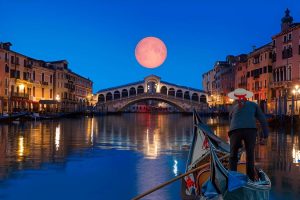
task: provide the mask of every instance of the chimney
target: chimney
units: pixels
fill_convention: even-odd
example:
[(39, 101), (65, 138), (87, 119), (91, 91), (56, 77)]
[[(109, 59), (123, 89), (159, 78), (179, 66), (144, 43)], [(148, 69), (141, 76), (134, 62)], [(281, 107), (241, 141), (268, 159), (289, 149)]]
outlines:
[(11, 46), (13, 45), (9, 42), (2, 43), (1, 41), (0, 46), (1, 49), (10, 50), (10, 46)]

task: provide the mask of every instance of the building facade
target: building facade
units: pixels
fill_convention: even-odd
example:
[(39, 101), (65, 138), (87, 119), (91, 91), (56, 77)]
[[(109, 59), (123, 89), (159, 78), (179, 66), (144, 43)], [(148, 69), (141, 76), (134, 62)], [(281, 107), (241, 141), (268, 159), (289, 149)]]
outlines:
[(272, 82), (272, 46), (271, 44), (267, 44), (263, 46), (255, 49), (248, 55), (247, 81), (247, 89), (253, 92), (253, 95), (252, 100), (260, 104), (264, 104), (261, 108), (268, 109), (264, 107), (266, 103), (267, 102), (271, 100), (271, 90), (270, 85)]
[(207, 100), (209, 105), (212, 105), (214, 102), (214, 96), (211, 95), (216, 93), (215, 88), (216, 90), (215, 83), (215, 69), (213, 69), (209, 71), (208, 72), (203, 74), (202, 77), (202, 84), (204, 91), (206, 91), (208, 94), (208, 98)]
[[(265, 112), (276, 114), (292, 114), (292, 109), (295, 114), (300, 113), (300, 28), (300, 23), (294, 23), (289, 11), (288, 8), (285, 12), (285, 16), (281, 20), (281, 31), (272, 37), (273, 41), (261, 47), (255, 49), (247, 55), (247, 62), (245, 62), (245, 56), (237, 57), (228, 56), (226, 60), (217, 62), (214, 66), (215, 73), (214, 80), (209, 80), (213, 83), (215, 83), (215, 92), (211, 92), (210, 98), (216, 98), (220, 104), (226, 104), (228, 101), (225, 96), (229, 91), (238, 88), (244, 88), (254, 93), (252, 100), (260, 104), (263, 103), (262, 107)], [(209, 89), (208, 82), (208, 77), (209, 71), (203, 75), (202, 85), (205, 90)], [(232, 82), (234, 79), (234, 84), (232, 88)]]
[(242, 54), (240, 55), (235, 57), (235, 60), (233, 64), (234, 68), (235, 76), (234, 74), (235, 80), (234, 88), (242, 88), (247, 89), (247, 56), (246, 54)]
[[(294, 95), (292, 91), (293, 91), (296, 85), (300, 85), (300, 23), (293, 23), (293, 17), (290, 16), (290, 11), (286, 9), (284, 16), (281, 21), (281, 31), (277, 34), (272, 37), (273, 41), (273, 80), (273, 92), (272, 96), (276, 113), (281, 114), (286, 114), (290, 112), (292, 95)], [(299, 112), (299, 108), (295, 108), (296, 112)], [(298, 96), (294, 97), (298, 100)]]
[(211, 100), (213, 103), (213, 105), (217, 105), (222, 104), (220, 105), (229, 104), (230, 100), (227, 96), (228, 93), (234, 89), (235, 81), (235, 69), (233, 65), (234, 59), (234, 57), (230, 55), (231, 56), (227, 56), (226, 61), (217, 61), (214, 66), (215, 75), (214, 77), (214, 81), (212, 81), (212, 89)]
[(213, 87), (215, 83), (214, 80), (215, 73), (215, 69), (213, 69), (209, 71), (208, 72), (203, 74), (202, 77), (202, 85), (204, 90), (210, 94), (212, 94), (214, 89), (216, 88), (214, 87)]
[(7, 42), (8, 43), (0, 43), (0, 95), (0, 113), (6, 112), (27, 111), (32, 111), (36, 112), (41, 111), (76, 111), (83, 106), (87, 105), (88, 100), (92, 95), (92, 81), (77, 74), (68, 69), (68, 65), (67, 61), (61, 61), (47, 62), (40, 60), (34, 59), (11, 50), (11, 43)]

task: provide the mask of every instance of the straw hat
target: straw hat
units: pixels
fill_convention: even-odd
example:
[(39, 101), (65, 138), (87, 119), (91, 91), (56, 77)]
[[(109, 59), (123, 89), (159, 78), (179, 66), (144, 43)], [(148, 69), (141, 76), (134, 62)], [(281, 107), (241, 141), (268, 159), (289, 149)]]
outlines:
[(242, 88), (238, 88), (233, 91), (229, 93), (228, 92), (228, 97), (232, 99), (239, 99), (244, 97), (245, 98), (251, 98), (253, 95), (253, 93)]

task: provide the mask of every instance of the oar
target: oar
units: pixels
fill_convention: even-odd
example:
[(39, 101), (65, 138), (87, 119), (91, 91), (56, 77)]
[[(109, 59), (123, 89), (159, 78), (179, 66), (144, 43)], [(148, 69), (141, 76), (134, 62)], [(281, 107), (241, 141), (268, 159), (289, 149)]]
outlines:
[[(137, 196), (132, 199), (133, 200), (138, 200), (154, 192), (155, 191), (156, 191), (176, 181), (188, 175), (201, 169), (202, 168), (203, 168), (209, 165), (211, 163), (209, 162), (207, 163), (202, 165), (185, 173), (178, 176), (170, 180), (155, 187)], [(228, 157), (229, 157), (230, 154), (227, 154), (218, 159), (221, 160), (222, 160)]]

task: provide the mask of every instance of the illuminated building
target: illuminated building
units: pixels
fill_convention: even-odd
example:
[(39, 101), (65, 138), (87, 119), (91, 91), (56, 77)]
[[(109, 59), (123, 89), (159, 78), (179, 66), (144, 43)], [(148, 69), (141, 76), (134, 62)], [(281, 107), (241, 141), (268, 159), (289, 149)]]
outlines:
[(266, 104), (268, 102), (270, 102), (271, 97), (271, 93), (270, 84), (272, 81), (272, 48), (271, 44), (267, 44), (263, 46), (255, 49), (250, 53), (248, 57), (247, 80), (247, 89), (252, 92), (253, 92), (253, 96), (251, 100), (252, 100), (260, 104), (262, 108), (267, 109)]
[(11, 43), (7, 42), (8, 43), (0, 43), (0, 71), (0, 112), (11, 112), (24, 110), (33, 111), (53, 111), (53, 106), (62, 111), (75, 111), (86, 106), (92, 97), (92, 81), (77, 74), (68, 69), (68, 64), (66, 60), (50, 62), (35, 59), (10, 50)]

